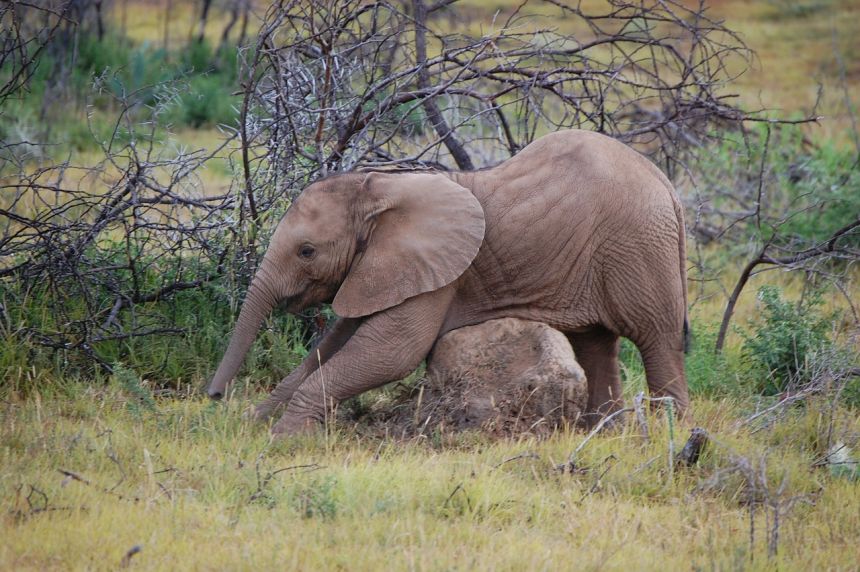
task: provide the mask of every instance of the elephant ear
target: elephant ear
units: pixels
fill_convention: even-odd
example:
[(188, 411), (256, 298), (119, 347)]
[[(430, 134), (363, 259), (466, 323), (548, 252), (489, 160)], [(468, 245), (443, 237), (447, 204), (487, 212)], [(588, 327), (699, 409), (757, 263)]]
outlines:
[(470, 265), (477, 254), (483, 240), (485, 228), (483, 208), (471, 192), (442, 174), (424, 173), (371, 173), (366, 178), (356, 198), (356, 209), (369, 235), (360, 238), (360, 243), (366, 240), (363, 251), (358, 253), (333, 302), (333, 310), (342, 317), (361, 317), (395, 306), (416, 295), (438, 289), (455, 281)]

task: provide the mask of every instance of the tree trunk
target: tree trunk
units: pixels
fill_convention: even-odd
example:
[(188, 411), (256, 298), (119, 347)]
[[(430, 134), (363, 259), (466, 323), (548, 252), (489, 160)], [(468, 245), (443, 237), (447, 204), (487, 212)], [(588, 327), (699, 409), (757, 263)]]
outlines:
[(231, 5), (230, 14), (230, 19), (227, 24), (223, 29), (220, 41), (215, 54), (220, 57), (223, 52), (227, 49), (230, 34), (238, 20), (239, 14), (239, 2), (242, 0), (234, 0)]
[(239, 0), (242, 5), (242, 22), (240, 30), (240, 35), (236, 45), (243, 46), (246, 40), (247, 34), (249, 15), (250, 6), (249, 5), (249, 0)]
[(94, 2), (94, 6), (96, 14), (97, 36), (99, 42), (103, 41), (104, 37), (105, 30), (102, 7), (103, 7), (103, 0), (97, 0)]
[[(462, 145), (456, 138), (441, 113), (432, 96), (425, 96), (422, 104), (435, 130), (453, 157), (459, 168), (464, 171), (475, 170), (472, 161)], [(416, 62), (420, 67), (418, 74), (418, 88), (424, 90), (430, 86), (429, 75), (425, 66), (426, 60), (426, 25), (427, 9), (422, 0), (413, 0), (413, 8), (415, 24), (415, 38)]]
[(201, 44), (205, 38), (205, 29), (208, 18), (209, 13), (211, 6), (212, 0), (202, 0), (202, 7), (199, 25), (198, 35), (196, 41)]
[(171, 17), (172, 5), (172, 0), (165, 0), (164, 22), (163, 35), (163, 47), (165, 54), (165, 59), (166, 61), (169, 51), (169, 29)]

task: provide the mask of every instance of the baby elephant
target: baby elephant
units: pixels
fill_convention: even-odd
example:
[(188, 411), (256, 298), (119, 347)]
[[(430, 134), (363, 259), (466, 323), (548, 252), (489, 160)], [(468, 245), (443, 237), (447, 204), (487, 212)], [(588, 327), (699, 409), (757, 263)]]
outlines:
[(265, 316), (279, 303), (293, 313), (329, 301), (339, 318), (308, 357), (255, 410), (261, 420), (286, 407), (273, 432), (294, 433), (319, 424), (331, 404), (408, 375), (425, 358), (439, 337), (454, 329), (506, 316), (545, 323), (568, 336), (588, 382), (588, 421), (592, 423), (621, 407), (621, 388), (618, 361), (619, 335), (630, 339), (641, 352), (651, 395), (673, 397), (681, 415), (689, 407), (683, 357), (687, 332), (686, 305), (685, 237), (682, 208), (668, 179), (651, 162), (623, 144), (597, 133), (571, 130), (544, 136), (493, 169), (471, 172), (346, 173), (317, 181), (305, 189), (280, 221), (249, 290), (227, 350), (207, 391), (211, 398), (220, 398), (237, 372)]

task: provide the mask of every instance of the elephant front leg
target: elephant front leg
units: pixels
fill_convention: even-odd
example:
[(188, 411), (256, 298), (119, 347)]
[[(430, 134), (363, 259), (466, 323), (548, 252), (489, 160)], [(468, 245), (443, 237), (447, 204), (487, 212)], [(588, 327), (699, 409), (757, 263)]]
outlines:
[(299, 366), (280, 382), (267, 398), (256, 406), (253, 413), (253, 419), (262, 421), (267, 419), (275, 414), (289, 402), (295, 392), (306, 379), (310, 375), (319, 368), (321, 362), (325, 364), (336, 352), (342, 348), (358, 328), (361, 319), (340, 318), (326, 331), (318, 344), (312, 349)]
[(419, 295), (409, 299), (399, 305), (366, 318), (340, 350), (310, 375), (293, 395), (284, 414), (273, 428), (273, 433), (292, 434), (315, 428), (325, 419), (327, 412), (334, 404), (368, 390), (405, 377), (416, 368), (427, 355), (435, 341), (454, 293), (452, 285), (441, 289)]

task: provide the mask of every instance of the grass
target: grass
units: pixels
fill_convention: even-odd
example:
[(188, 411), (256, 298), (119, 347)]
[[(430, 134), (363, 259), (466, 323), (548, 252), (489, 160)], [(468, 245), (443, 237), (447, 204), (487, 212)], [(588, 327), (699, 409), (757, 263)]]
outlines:
[[(50, 385), (24, 401), (13, 394), (0, 407), (0, 498), (4, 499), (0, 521), (0, 569), (112, 569), (134, 545), (142, 550), (130, 560), (135, 569), (488, 569), (678, 569), (847, 570), (856, 565), (856, 546), (860, 539), (860, 490), (857, 483), (811, 465), (826, 452), (825, 437), (832, 418), (837, 438), (860, 434), (860, 421), (854, 413), (837, 407), (834, 417), (826, 400), (791, 409), (763, 430), (736, 424), (751, 411), (748, 401), (695, 399), (695, 417), (711, 431), (717, 443), (697, 466), (668, 473), (666, 462), (667, 433), (661, 416), (651, 415), (652, 440), (646, 444), (632, 424), (594, 438), (581, 450), (574, 473), (557, 470), (586, 436), (568, 431), (540, 443), (528, 438), (493, 442), (475, 434), (402, 441), (361, 436), (361, 427), (341, 426), (316, 437), (271, 442), (267, 430), (241, 419), (249, 398), (246, 394), (222, 406), (184, 395), (158, 398), (153, 408), (141, 407), (140, 394), (117, 380), (104, 389), (72, 383)], [(752, 491), (732, 469), (742, 457), (764, 474), (766, 483)], [(782, 510), (776, 556), (768, 557), (768, 531), (774, 526), (769, 501)], [(750, 545), (750, 498), (754, 498), (755, 537)], [(678, 447), (687, 435), (679, 430)]]

